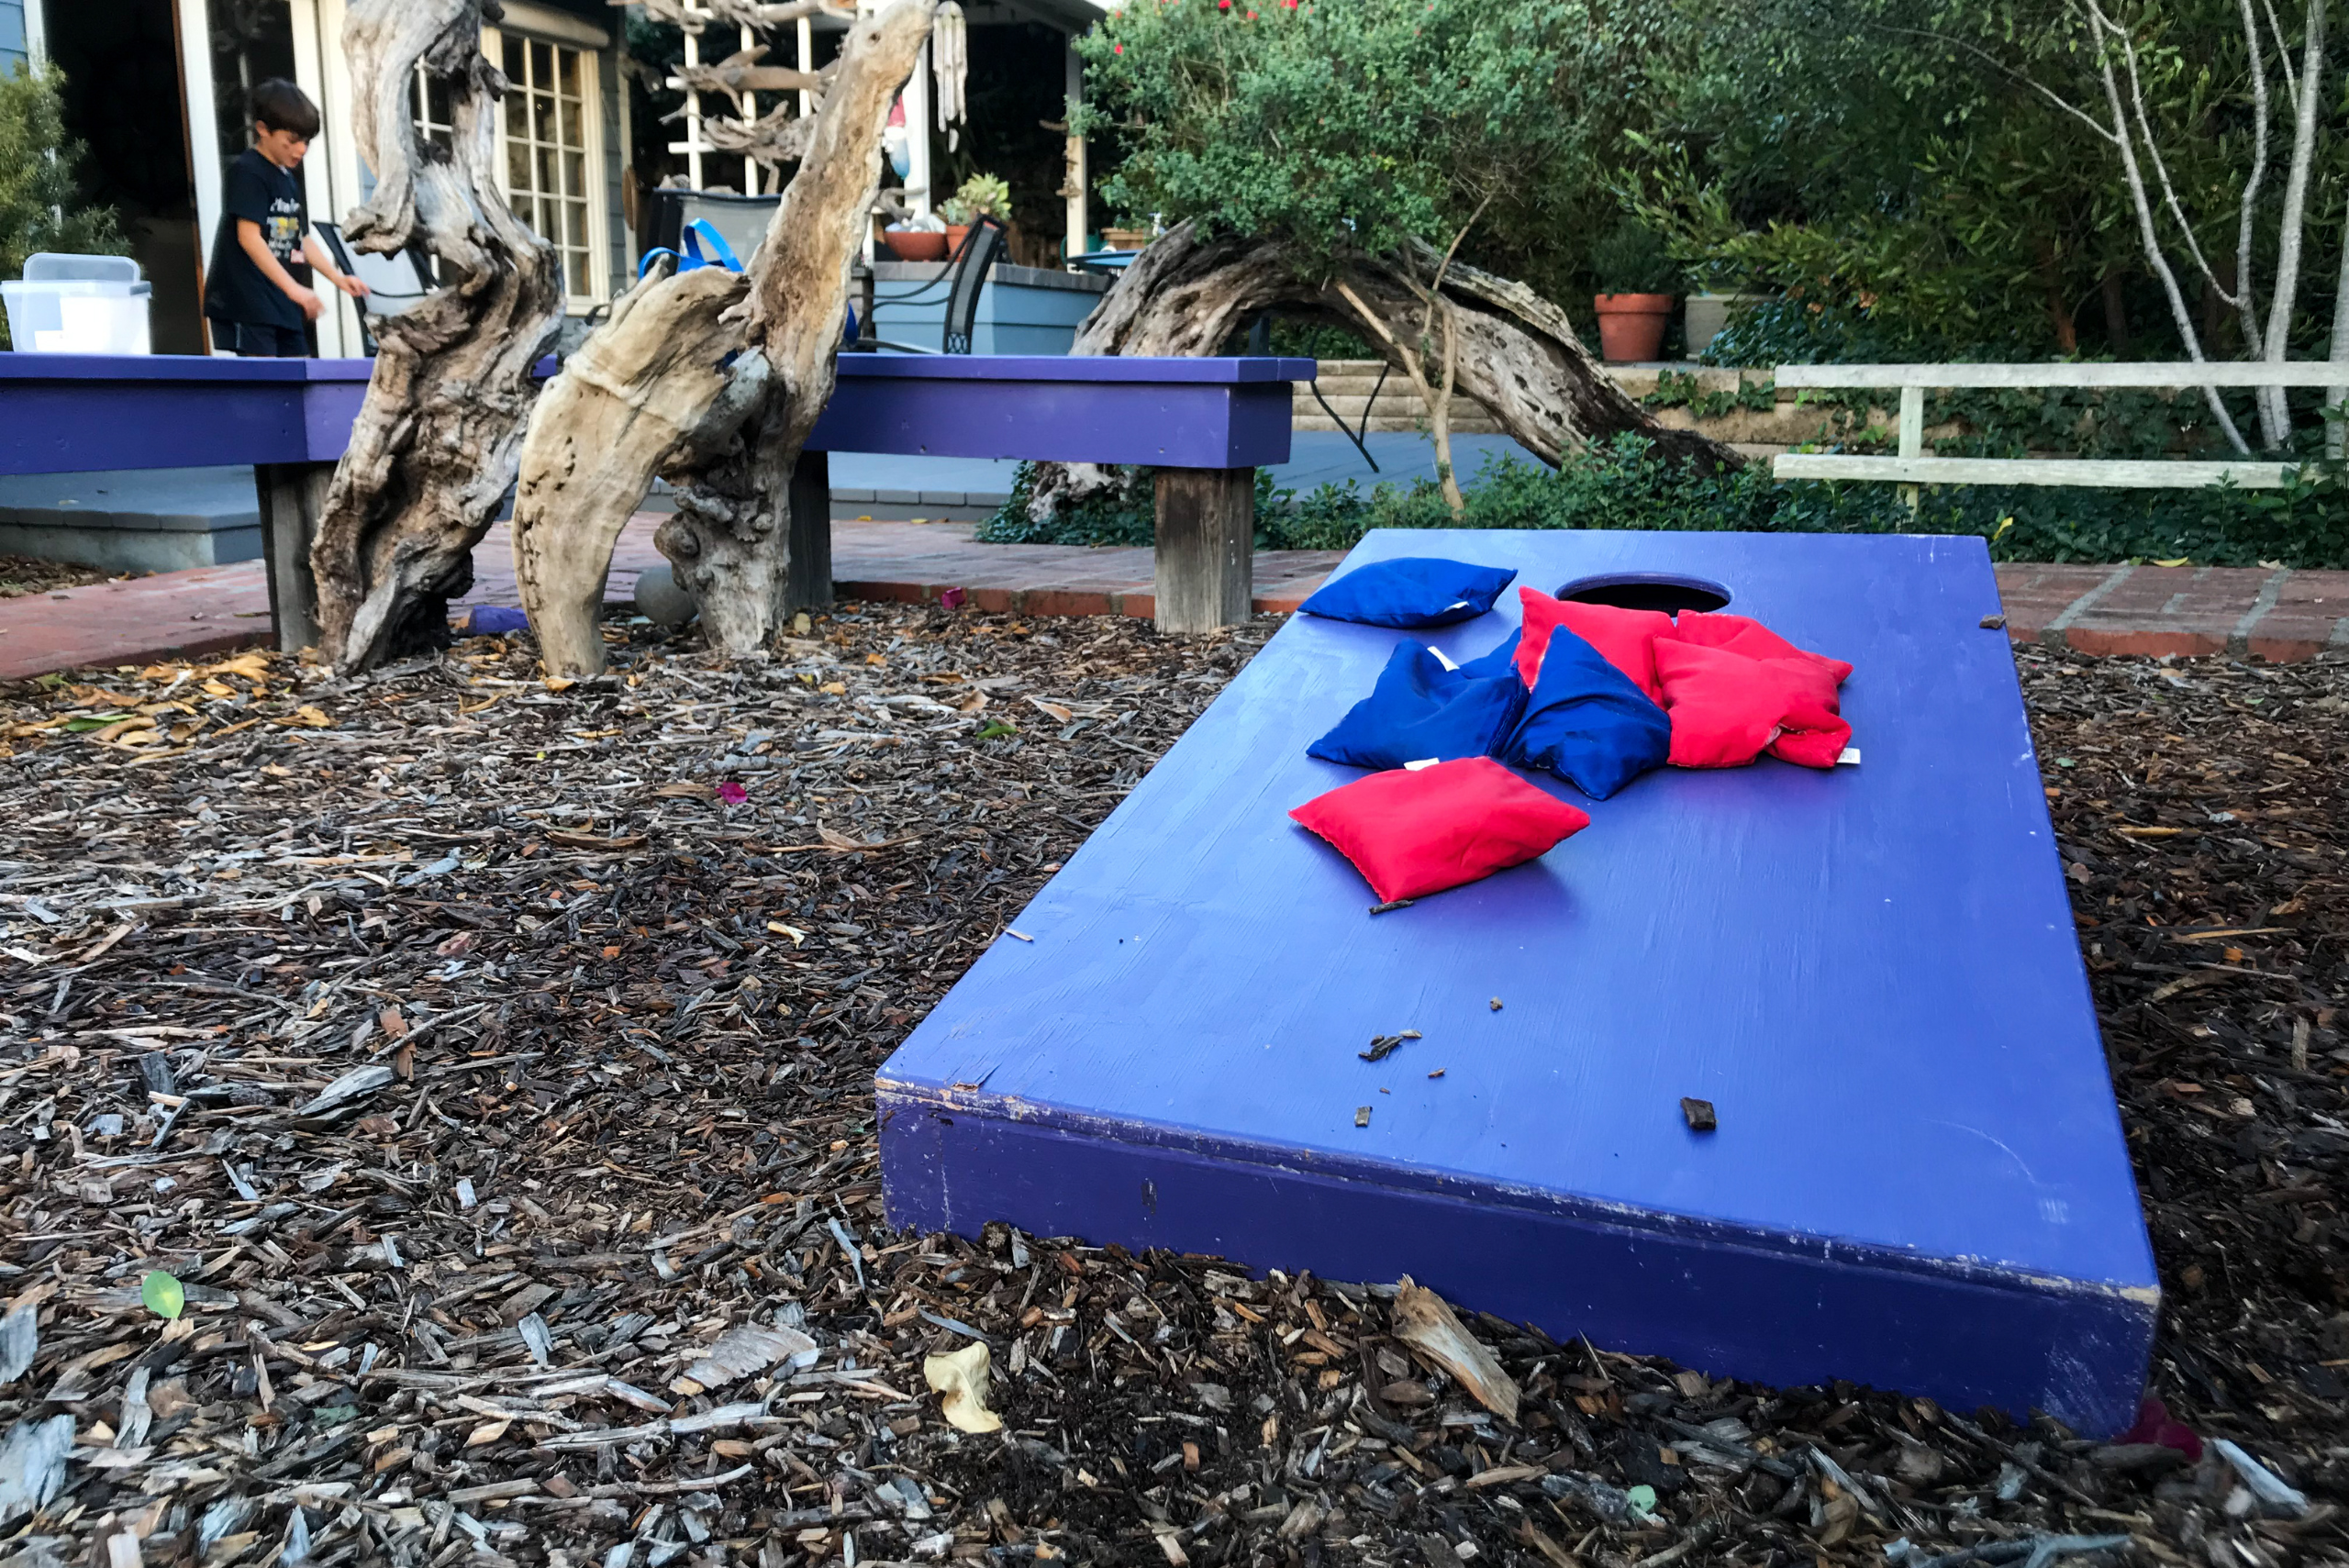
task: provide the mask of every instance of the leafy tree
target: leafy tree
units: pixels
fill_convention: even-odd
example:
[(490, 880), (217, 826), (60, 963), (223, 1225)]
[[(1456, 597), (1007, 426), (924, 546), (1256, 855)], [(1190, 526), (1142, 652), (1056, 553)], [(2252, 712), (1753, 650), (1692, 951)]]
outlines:
[(1118, 128), (1130, 150), (1104, 194), (1131, 217), (1197, 221), (1206, 231), (1288, 240), (1298, 256), (1325, 264), (1342, 248), (1390, 254), (1419, 239), (1442, 249), (1464, 228), (1462, 259), (1527, 282), (1556, 298), (1582, 291), (1586, 235), (1612, 228), (1618, 213), (1608, 183), (1628, 129), (1656, 88), (1655, 72), (1682, 29), (1664, 7), (1636, 0), (1151, 0), (1112, 15), (1085, 39), (1089, 128)]
[[(27, 257), (44, 250), (107, 255), (128, 253), (114, 210), (86, 204), (77, 169), (85, 149), (65, 137), (60, 79), (54, 70), (36, 71), (20, 62), (10, 74), (0, 77), (0, 277), (20, 278)], [(4, 320), (0, 322), (0, 346), (7, 343)]]
[[(2084, 350), (2180, 358), (2197, 346), (2222, 358), (2255, 341), (2266, 324), (2233, 306), (2235, 272), (2273, 280), (2283, 239), (2292, 106), (2283, 80), (2302, 51), (2290, 6), (2266, 9), (2256, 40), (2246, 39), (2238, 0), (1687, 0), (1678, 12), (1691, 33), (1668, 98), (1676, 107), (1633, 139), (1637, 167), (1626, 183), (1639, 210), (1724, 278), (1783, 290), (1829, 316), (1875, 318), (1865, 337), (1906, 339), (1932, 358)], [(2160, 246), (2203, 251), (2214, 263), (2207, 279), (2182, 265), (2181, 298), (2173, 301), (2152, 260), (2119, 141), (2110, 134), (2103, 70), (2116, 61)], [(2306, 206), (2310, 247), (2336, 255), (2343, 154), (2318, 139)], [(2288, 337), (2318, 352), (2321, 331), (2311, 317), (2288, 313)], [(2170, 206), (2150, 166), (2155, 146), (2178, 200)], [(2247, 254), (2238, 244), (2247, 186), (2255, 238)]]

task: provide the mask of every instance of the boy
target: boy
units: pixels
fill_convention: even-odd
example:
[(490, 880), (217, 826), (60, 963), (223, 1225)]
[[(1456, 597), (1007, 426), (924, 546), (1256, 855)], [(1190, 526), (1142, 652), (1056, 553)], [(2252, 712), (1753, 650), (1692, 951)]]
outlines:
[(242, 357), (305, 357), (311, 351), (306, 326), (323, 313), (324, 304), (306, 280), (311, 268), (354, 298), (367, 295), (366, 284), (337, 271), (310, 229), (300, 185), (294, 174), (321, 123), (318, 109), (295, 84), (273, 78), (257, 85), (250, 98), (257, 144), (236, 159), (225, 179), (222, 221), (206, 289), (206, 315), (216, 325), (216, 341)]

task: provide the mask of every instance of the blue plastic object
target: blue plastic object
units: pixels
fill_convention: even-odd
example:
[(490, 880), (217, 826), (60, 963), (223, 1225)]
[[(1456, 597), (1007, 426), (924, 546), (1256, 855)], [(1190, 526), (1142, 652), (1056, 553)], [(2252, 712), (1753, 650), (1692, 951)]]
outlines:
[(1489, 755), (1509, 736), (1525, 702), (1525, 689), (1512, 670), (1496, 678), (1478, 679), (1449, 667), (1430, 648), (1409, 641), (1397, 646), (1370, 695), (1359, 703), (1331, 729), (1311, 744), (1308, 754), (1322, 760), (1374, 770), (1393, 769), (1421, 760), (1448, 761)]
[(1585, 639), (1562, 626), (1553, 631), (1522, 717), (1499, 755), (1513, 766), (1546, 769), (1596, 799), (1606, 799), (1641, 774), (1665, 763), (1671, 750), (1670, 717)]
[(481, 605), (472, 607), (465, 628), (468, 636), (502, 635), (523, 632), (529, 628), (527, 615), (521, 608), (510, 606)]
[(1324, 617), (1397, 628), (1446, 626), (1487, 613), (1499, 595), (1518, 575), (1513, 569), (1486, 567), (1438, 558), (1406, 558), (1357, 568), (1325, 584), (1299, 606), (1304, 612)]
[[(683, 228), (680, 241), (684, 253), (662, 247), (648, 250), (640, 261), (639, 278), (644, 277), (657, 259), (666, 256), (677, 261), (676, 272), (683, 272), (718, 264), (739, 274), (745, 268), (718, 230), (707, 219), (695, 219)], [(704, 257), (700, 246), (704, 239), (710, 245), (711, 254)]]

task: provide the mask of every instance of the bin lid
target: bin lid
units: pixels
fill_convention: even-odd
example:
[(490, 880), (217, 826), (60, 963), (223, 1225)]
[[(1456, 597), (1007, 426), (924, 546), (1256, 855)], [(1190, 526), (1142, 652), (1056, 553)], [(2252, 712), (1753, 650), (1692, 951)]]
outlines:
[(136, 283), (141, 278), (138, 261), (128, 257), (42, 252), (27, 257), (23, 276), (26, 281), (83, 281), (124, 284)]

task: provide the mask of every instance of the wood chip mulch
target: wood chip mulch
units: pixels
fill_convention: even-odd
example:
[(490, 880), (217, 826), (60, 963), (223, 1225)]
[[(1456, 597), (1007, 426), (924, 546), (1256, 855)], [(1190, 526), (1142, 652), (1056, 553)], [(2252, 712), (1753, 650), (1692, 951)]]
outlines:
[[(768, 660), (725, 670), (690, 646), (615, 628), (611, 679), (550, 691), (526, 648), (488, 639), (348, 684), (267, 656), (106, 673), (0, 693), (0, 1566), (546, 1563), (551, 1568), (930, 1562), (1663, 1568), (1667, 1564), (2189, 1563), (2228, 1568), (2349, 1561), (2349, 1254), (2343, 780), (2349, 669), (2020, 657), (2167, 1300), (2152, 1382), (2174, 1424), (2132, 1445), (1852, 1386), (1769, 1389), (1459, 1314), (1522, 1397), (1513, 1420), (1470, 1396), (1482, 1373), (1430, 1351), (1392, 1283), (1327, 1282), (991, 1229), (978, 1240), (893, 1233), (881, 1216), (869, 1089), (873, 1069), (1247, 659), (1274, 622), (1218, 640), (1174, 641), (1123, 619), (1046, 622), (877, 606), (815, 622)], [(956, 1430), (925, 1375), (930, 1357), (986, 1345), (997, 1434)]]
[(0, 553), (0, 599), (95, 584), (124, 575), (105, 569)]

